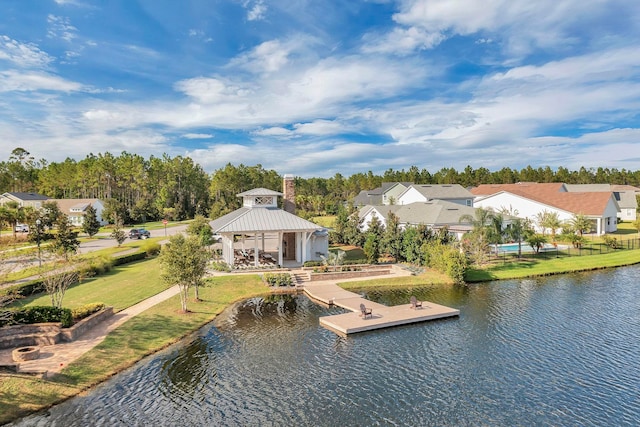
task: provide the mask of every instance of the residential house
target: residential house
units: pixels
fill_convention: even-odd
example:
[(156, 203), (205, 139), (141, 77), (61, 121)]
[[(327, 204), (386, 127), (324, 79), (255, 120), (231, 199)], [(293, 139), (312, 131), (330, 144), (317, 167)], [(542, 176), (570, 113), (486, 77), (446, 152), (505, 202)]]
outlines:
[(360, 207), (368, 205), (380, 205), (397, 204), (397, 197), (409, 187), (413, 183), (405, 182), (383, 182), (381, 186), (371, 190), (363, 190), (354, 198), (353, 203), (355, 207)]
[(570, 192), (564, 183), (517, 183), (515, 184), (484, 184), (470, 190), (476, 197), (474, 201), (474, 207), (490, 208), (495, 211), (506, 211), (517, 217), (530, 219), (539, 233), (543, 231), (536, 223), (536, 216), (544, 211), (556, 213), (561, 221), (569, 221), (580, 213), (593, 221), (593, 232), (599, 235), (617, 230), (617, 215), (620, 209), (612, 191), (588, 192)]
[(31, 207), (35, 209), (40, 209), (43, 203), (49, 200), (48, 197), (40, 194), (29, 192), (7, 192), (0, 195), (0, 206), (4, 205), (9, 202), (17, 202), (19, 207)]
[(459, 184), (413, 184), (407, 188), (404, 192), (399, 195), (396, 204), (405, 205), (417, 202), (428, 202), (434, 200), (442, 200), (470, 207), (473, 207), (474, 195)]
[(106, 225), (107, 221), (103, 218), (102, 213), (104, 209), (104, 203), (99, 199), (49, 199), (48, 202), (55, 202), (62, 213), (66, 214), (69, 219), (69, 223), (74, 226), (83, 226), (87, 208), (91, 206), (96, 210), (96, 215), (98, 222), (102, 225)]
[(442, 200), (431, 200), (423, 202), (415, 202), (403, 205), (369, 206), (363, 207), (359, 212), (359, 216), (362, 221), (362, 231), (366, 231), (371, 220), (375, 216), (383, 226), (386, 226), (386, 220), (391, 211), (398, 217), (401, 228), (411, 226), (424, 225), (433, 230), (437, 230), (446, 227), (450, 233), (460, 239), (463, 234), (471, 230), (472, 226), (467, 222), (463, 223), (459, 221), (461, 217), (467, 215), (475, 218), (475, 208), (458, 203)]
[(619, 206), (620, 210), (618, 213), (617, 218), (622, 221), (635, 221), (637, 217), (637, 207), (638, 207), (636, 195), (640, 193), (640, 189), (636, 187), (625, 185), (595, 184), (564, 184), (568, 192), (612, 192)]

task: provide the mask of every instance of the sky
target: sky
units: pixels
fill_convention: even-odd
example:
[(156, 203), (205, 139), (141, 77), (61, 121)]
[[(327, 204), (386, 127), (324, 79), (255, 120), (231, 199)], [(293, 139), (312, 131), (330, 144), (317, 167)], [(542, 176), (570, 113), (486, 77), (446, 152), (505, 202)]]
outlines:
[(414, 165), (433, 173), (443, 168), (485, 167), (489, 169), (560, 166), (575, 170), (582, 166), (639, 170), (640, 161), (640, 2), (633, 0), (211, 0), (0, 0), (0, 160), (7, 160), (15, 147), (25, 148), (36, 158), (58, 163), (68, 157), (79, 161), (91, 153), (135, 153), (145, 156), (190, 156), (209, 173), (228, 164), (258, 165), (304, 178), (407, 169)]

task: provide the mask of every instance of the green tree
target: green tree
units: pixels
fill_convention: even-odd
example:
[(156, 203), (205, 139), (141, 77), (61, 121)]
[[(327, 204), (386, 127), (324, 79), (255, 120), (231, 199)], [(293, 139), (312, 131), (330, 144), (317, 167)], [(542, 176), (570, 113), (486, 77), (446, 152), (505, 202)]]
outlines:
[(399, 219), (393, 212), (389, 212), (386, 221), (386, 226), (382, 238), (381, 250), (389, 254), (397, 261), (401, 261), (402, 245), (402, 230), (400, 226)]
[(543, 247), (546, 242), (547, 244), (547, 239), (544, 235), (536, 233), (530, 233), (526, 238), (526, 242), (534, 249), (535, 253), (539, 253), (540, 249)]
[(512, 241), (518, 243), (518, 257), (521, 257), (522, 253), (522, 243), (532, 231), (532, 229), (529, 220), (520, 218), (515, 218), (507, 228), (507, 234)]
[(93, 206), (89, 206), (85, 212), (84, 221), (82, 227), (83, 232), (87, 234), (90, 238), (97, 234), (100, 228), (100, 224), (97, 218), (97, 214), (96, 210)]
[(213, 231), (209, 223), (208, 219), (201, 215), (196, 215), (193, 221), (188, 225), (187, 230), (187, 234), (193, 236), (197, 236), (200, 241), (202, 246), (207, 246), (211, 244), (211, 240), (213, 235)]
[(585, 232), (590, 232), (592, 228), (593, 222), (586, 216), (582, 214), (575, 214), (569, 222), (574, 231), (581, 236), (583, 236)]
[(373, 264), (377, 263), (380, 255), (380, 244), (379, 246), (380, 239), (377, 234), (368, 232), (366, 235), (366, 238), (363, 249), (368, 263)]
[(199, 299), (197, 290), (206, 272), (206, 268), (209, 256), (205, 249), (201, 246), (201, 242), (197, 236), (190, 236), (186, 237), (181, 234), (177, 234), (170, 237), (168, 243), (163, 246), (159, 259), (162, 267), (162, 278), (167, 284), (179, 286), (182, 312), (188, 312), (187, 302), (188, 298), (188, 291), (190, 287), (195, 287), (196, 292), (195, 299)]
[(126, 240), (126, 235), (122, 228), (123, 228), (123, 225), (122, 220), (116, 217), (115, 220), (114, 226), (111, 234), (110, 233), (110, 237), (116, 240), (118, 244), (118, 247), (120, 247), (122, 243)]
[(470, 232), (465, 233), (462, 241), (464, 250), (470, 255), (476, 265), (481, 266), (487, 262), (487, 257), (489, 250), (489, 245), (495, 238), (495, 228), (491, 225), (494, 220), (494, 213), (484, 208), (477, 208), (473, 217), (467, 214), (460, 217), (459, 222), (464, 223), (470, 223), (473, 228)]
[(62, 302), (65, 294), (68, 288), (79, 281), (79, 262), (72, 257), (68, 257), (66, 253), (62, 259), (60, 259), (54, 264), (58, 267), (56, 271), (52, 273), (41, 273), (41, 279), (44, 288), (50, 297), (52, 306), (58, 308), (62, 308)]
[(68, 260), (70, 254), (75, 254), (80, 246), (80, 242), (77, 238), (78, 232), (74, 231), (69, 223), (68, 216), (62, 213), (56, 225), (57, 229), (52, 247), (55, 252), (64, 256)]

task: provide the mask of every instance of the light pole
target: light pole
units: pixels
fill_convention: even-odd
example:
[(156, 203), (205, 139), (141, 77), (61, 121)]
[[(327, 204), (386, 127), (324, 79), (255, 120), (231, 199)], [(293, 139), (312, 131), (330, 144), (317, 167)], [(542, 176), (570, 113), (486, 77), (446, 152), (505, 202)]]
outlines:
[(38, 254), (39, 268), (41, 268), (41, 256), (40, 237), (40, 230), (41, 222), (40, 218), (38, 218), (35, 223), (36, 223), (37, 243), (38, 250)]

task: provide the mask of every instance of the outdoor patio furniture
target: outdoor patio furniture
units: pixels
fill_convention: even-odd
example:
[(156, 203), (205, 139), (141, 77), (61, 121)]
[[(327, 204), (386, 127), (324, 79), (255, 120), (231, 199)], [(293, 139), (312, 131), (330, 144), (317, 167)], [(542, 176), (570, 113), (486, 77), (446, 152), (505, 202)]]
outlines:
[(367, 317), (368, 316), (372, 318), (372, 310), (371, 308), (367, 308), (363, 303), (361, 304), (360, 305), (361, 315), (365, 320)]
[(411, 296), (410, 301), (411, 305), (410, 309), (422, 308), (422, 302), (418, 300), (417, 299), (415, 296)]

